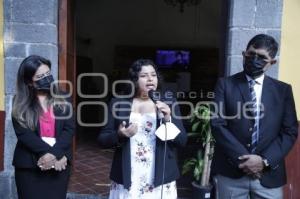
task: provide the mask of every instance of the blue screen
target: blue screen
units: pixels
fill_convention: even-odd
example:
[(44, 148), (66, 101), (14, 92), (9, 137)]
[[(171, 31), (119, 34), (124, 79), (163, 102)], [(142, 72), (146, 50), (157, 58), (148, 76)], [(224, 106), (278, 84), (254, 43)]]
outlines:
[(181, 50), (157, 50), (156, 53), (156, 64), (157, 64), (159, 68), (174, 68), (183, 69), (188, 67), (190, 63), (190, 53), (189, 51)]

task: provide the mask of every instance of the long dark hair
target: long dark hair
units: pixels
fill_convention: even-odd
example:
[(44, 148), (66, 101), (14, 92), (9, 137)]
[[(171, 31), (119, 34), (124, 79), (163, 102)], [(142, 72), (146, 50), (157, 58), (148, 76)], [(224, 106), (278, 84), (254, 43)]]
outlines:
[(157, 75), (158, 83), (157, 82), (158, 89), (162, 80), (162, 78), (158, 71), (158, 69), (156, 65), (152, 60), (148, 59), (139, 59), (135, 61), (129, 69), (128, 75), (130, 80), (134, 83), (135, 89), (134, 87), (135, 91), (134, 94), (136, 95), (138, 91), (138, 84), (139, 74), (142, 69), (143, 66), (152, 65)]
[[(36, 129), (39, 118), (42, 112), (42, 108), (38, 101), (36, 89), (33, 86), (33, 82), (32, 78), (38, 69), (41, 65), (47, 65), (51, 70), (51, 62), (45, 58), (37, 55), (31, 55), (24, 59), (20, 65), (17, 75), (16, 92), (13, 102), (12, 114), (13, 118), (17, 120), (20, 125), (26, 128), (29, 128), (33, 130)], [(56, 104), (65, 111), (65, 106), (61, 105), (66, 101), (62, 98), (54, 97), (48, 94), (47, 99), (47, 106), (50, 107), (51, 105), (56, 106)], [(53, 90), (54, 93), (59, 94), (58, 88), (55, 84)]]

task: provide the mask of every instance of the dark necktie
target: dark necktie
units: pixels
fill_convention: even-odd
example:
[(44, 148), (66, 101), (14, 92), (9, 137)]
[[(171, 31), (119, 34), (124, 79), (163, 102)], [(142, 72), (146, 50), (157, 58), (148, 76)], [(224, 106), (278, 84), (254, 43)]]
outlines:
[(255, 80), (250, 80), (249, 83), (250, 90), (251, 96), (251, 103), (253, 112), (254, 122), (253, 130), (252, 134), (251, 145), (251, 153), (255, 153), (255, 152), (257, 145), (259, 137), (259, 116), (257, 100), (256, 95), (254, 88), (255, 83), (256, 84)]

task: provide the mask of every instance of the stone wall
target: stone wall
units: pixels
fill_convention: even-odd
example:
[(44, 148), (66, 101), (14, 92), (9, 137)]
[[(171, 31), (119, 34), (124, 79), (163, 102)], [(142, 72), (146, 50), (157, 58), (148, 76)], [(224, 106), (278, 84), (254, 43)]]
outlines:
[[(33, 54), (38, 54), (52, 60), (52, 71), (54, 76), (57, 77), (58, 65), (58, 24), (57, 20), (58, 8), (58, 0), (4, 0), (4, 34), (5, 88), (6, 120), (5, 124), (4, 163), (4, 171), (0, 173), (0, 198), (8, 198), (12, 199), (16, 198), (16, 192), (13, 172), (13, 168), (11, 164), (16, 140), (11, 122), (11, 106), (12, 100), (15, 90), (16, 75), (20, 62), (27, 56)], [(266, 33), (272, 35), (280, 42), (282, 7), (282, 0), (227, 0), (229, 4), (229, 23), (227, 31), (228, 33), (228, 44), (226, 50), (226, 75), (233, 74), (242, 70), (242, 52), (246, 47), (246, 45), (250, 38), (259, 33)], [(276, 78), (278, 74), (278, 64), (267, 73)]]
[(14, 180), (12, 161), (13, 153), (16, 141), (16, 137), (13, 130), (11, 120), (11, 108), (12, 98), (14, 94), (18, 67), (23, 59), (31, 54), (35, 54), (43, 56), (51, 60), (52, 64), (52, 71), (54, 76), (57, 77), (58, 65), (58, 20), (58, 0), (4, 0), (4, 62), (5, 84), (5, 94), (6, 114), (5, 129), (4, 152), (4, 171), (0, 173), (0, 198), (16, 198), (16, 192)]
[[(245, 50), (247, 44), (250, 39), (257, 34), (263, 33), (265, 34), (269, 34), (275, 38), (280, 45), (281, 24), (283, 1), (281, 0), (228, 0), (229, 4), (229, 10), (228, 37), (228, 45), (226, 51), (226, 75), (234, 74), (242, 70), (242, 51)], [(270, 70), (266, 73), (271, 76), (277, 78), (278, 74), (278, 63), (272, 66)], [(278, 52), (277, 56), (280, 54)]]

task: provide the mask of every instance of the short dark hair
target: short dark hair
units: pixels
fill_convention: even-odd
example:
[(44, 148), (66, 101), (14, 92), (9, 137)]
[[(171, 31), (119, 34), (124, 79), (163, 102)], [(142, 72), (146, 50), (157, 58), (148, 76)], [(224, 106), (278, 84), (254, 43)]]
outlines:
[(252, 46), (256, 49), (261, 48), (266, 49), (269, 53), (270, 57), (273, 58), (275, 57), (278, 50), (278, 44), (274, 38), (272, 36), (264, 34), (258, 34), (251, 39), (247, 45), (247, 50)]
[(129, 69), (128, 75), (130, 80), (134, 83), (135, 87), (135, 94), (136, 94), (138, 87), (137, 80), (138, 82), (139, 77), (139, 73), (142, 69), (143, 66), (152, 65), (157, 75), (158, 81), (158, 86), (161, 80), (161, 77), (158, 71), (157, 65), (151, 60), (149, 59), (139, 59), (135, 61)]

